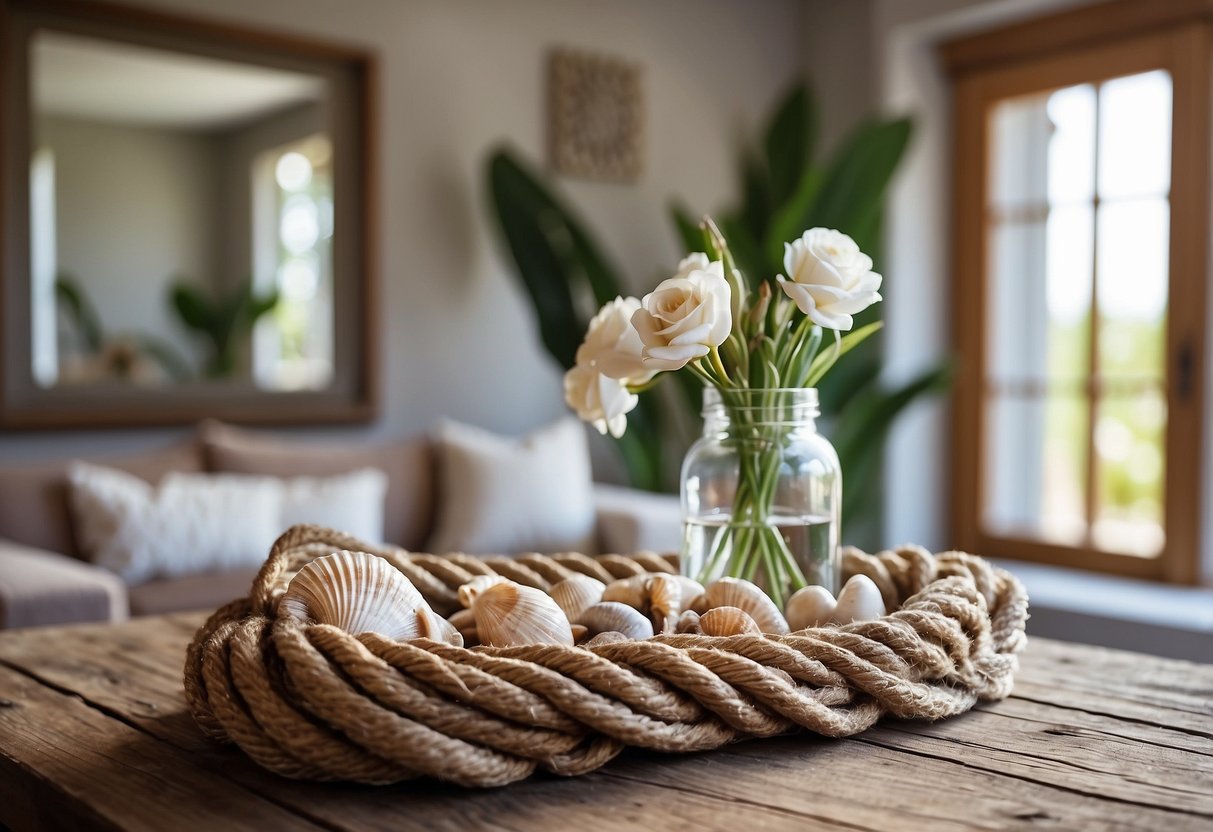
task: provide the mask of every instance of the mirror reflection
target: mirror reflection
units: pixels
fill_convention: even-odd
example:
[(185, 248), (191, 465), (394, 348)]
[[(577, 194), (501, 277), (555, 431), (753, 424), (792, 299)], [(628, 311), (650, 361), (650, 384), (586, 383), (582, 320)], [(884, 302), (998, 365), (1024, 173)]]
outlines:
[(323, 77), (56, 32), (38, 31), (31, 41), (30, 233), (32, 369), (35, 382), (43, 388), (104, 383), (157, 386), (221, 383), (275, 391), (324, 389), (334, 373), (333, 260), (333, 169), (327, 88)]

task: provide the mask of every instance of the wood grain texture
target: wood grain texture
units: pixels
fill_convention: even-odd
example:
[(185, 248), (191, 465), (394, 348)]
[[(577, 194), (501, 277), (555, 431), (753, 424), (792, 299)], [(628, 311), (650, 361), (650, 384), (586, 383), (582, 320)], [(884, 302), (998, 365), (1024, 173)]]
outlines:
[(184, 650), (202, 616), (180, 615), (111, 625), (0, 632), (0, 795), (0, 822), (18, 830), (68, 826), (154, 828), (172, 814), (174, 831), (220, 828), (430, 829), (463, 832), (471, 827), (522, 830), (711, 829), (744, 825), (767, 829), (1206, 829), (1213, 826), (1213, 667), (1035, 639), (1024, 656), (1020, 682), (1012, 698), (936, 724), (895, 721), (848, 741), (796, 736), (742, 743), (715, 753), (673, 756), (631, 751), (600, 772), (573, 780), (541, 776), (503, 789), (475, 791), (424, 781), (383, 788), (291, 782), (261, 770), (237, 751), (205, 740), (186, 713), (180, 679)]

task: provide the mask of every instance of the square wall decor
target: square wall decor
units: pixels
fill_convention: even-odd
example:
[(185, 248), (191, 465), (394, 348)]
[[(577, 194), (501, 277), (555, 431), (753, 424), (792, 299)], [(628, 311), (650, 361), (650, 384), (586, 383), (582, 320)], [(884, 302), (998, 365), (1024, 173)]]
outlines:
[(616, 58), (562, 49), (552, 52), (549, 65), (550, 105), (550, 150), (552, 167), (559, 173), (590, 179), (617, 182), (634, 182), (643, 169), (644, 112), (640, 65)]

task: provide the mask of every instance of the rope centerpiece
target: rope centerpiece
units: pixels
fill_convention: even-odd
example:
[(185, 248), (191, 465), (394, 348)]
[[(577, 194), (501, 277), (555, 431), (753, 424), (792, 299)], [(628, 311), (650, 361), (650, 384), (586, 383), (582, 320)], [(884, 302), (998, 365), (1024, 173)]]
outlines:
[(186, 654), (185, 689), (192, 716), (205, 733), (220, 741), (233, 742), (260, 765), (291, 778), (387, 784), (424, 775), (479, 788), (526, 779), (536, 768), (566, 776), (597, 770), (628, 745), (668, 752), (701, 751), (743, 738), (772, 736), (804, 729), (829, 737), (846, 737), (871, 727), (882, 715), (936, 720), (1009, 695), (1025, 639), (1027, 596), (1018, 579), (972, 555), (907, 547), (872, 555), (848, 548), (843, 559), (844, 575), (865, 574), (876, 584), (890, 613), (876, 620), (804, 629), (785, 635), (749, 633), (730, 636), (666, 634), (643, 640), (601, 639), (579, 647), (556, 644), (466, 648), (424, 638), (398, 642), (376, 632), (351, 633), (331, 624), (311, 623), (279, 603), (292, 577), (311, 561), (340, 549), (378, 554), (405, 576), (435, 612), (444, 615), (459, 609), (458, 589), (478, 576), (495, 575), (542, 590), (579, 573), (607, 582), (648, 572), (676, 573), (676, 558), (653, 555), (530, 555), (515, 559), (424, 555), (368, 545), (347, 535), (313, 526), (295, 526), (278, 539), (247, 596), (223, 606), (198, 630)]

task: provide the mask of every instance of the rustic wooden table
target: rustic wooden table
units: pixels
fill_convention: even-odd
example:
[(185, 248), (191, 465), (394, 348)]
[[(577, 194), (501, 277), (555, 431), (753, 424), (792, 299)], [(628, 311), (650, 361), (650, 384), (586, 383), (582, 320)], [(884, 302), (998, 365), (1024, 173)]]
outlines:
[(203, 617), (191, 615), (139, 620), (119, 625), (0, 632), (0, 824), (16, 829), (95, 827), (162, 830), (423, 829), (607, 830), (804, 829), (1213, 829), (1213, 667), (1037, 639), (1029, 645), (1013, 697), (940, 724), (890, 722), (851, 740), (833, 741), (804, 736), (754, 741), (699, 755), (625, 754), (598, 773), (570, 780), (544, 776), (499, 789), (476, 792), (426, 781), (384, 788), (300, 783), (263, 772), (237, 751), (207, 742), (193, 724), (184, 706), (181, 675), (185, 646)]

